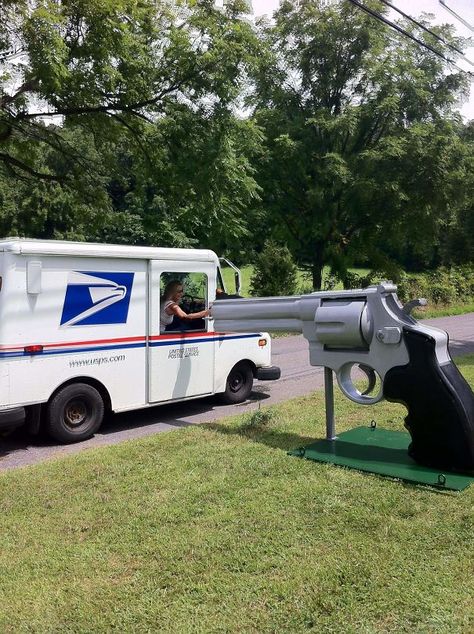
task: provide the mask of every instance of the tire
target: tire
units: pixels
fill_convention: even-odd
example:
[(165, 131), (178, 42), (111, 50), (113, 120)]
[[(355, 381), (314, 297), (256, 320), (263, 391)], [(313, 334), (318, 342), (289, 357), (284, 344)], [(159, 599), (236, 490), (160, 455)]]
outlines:
[(46, 413), (45, 430), (50, 437), (64, 444), (82, 441), (92, 436), (99, 428), (104, 418), (104, 402), (99, 392), (92, 386), (82, 383), (77, 383), (66, 386), (58, 391), (48, 404)]
[(222, 395), (222, 402), (229, 404), (236, 404), (245, 401), (249, 396), (252, 390), (253, 384), (253, 373), (250, 364), (245, 362), (240, 362), (233, 367), (227, 378), (225, 391)]

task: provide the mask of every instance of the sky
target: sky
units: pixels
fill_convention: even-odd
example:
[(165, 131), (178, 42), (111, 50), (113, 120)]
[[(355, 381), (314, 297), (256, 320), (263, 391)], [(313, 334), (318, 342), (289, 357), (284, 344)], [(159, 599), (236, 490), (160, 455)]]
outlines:
[[(468, 28), (442, 5), (438, 0), (390, 0), (392, 4), (414, 18), (418, 17), (423, 13), (430, 13), (434, 15), (434, 24), (450, 23), (454, 25), (459, 36), (466, 37), (474, 37), (474, 0), (444, 0), (445, 4), (473, 28)], [(252, 0), (253, 9), (255, 17), (262, 15), (270, 15), (278, 8), (279, 0)], [(460, 108), (461, 112), (466, 119), (474, 119), (474, 76), (471, 82), (471, 91), (470, 100)], [(466, 50), (466, 56), (471, 61), (472, 65), (465, 61), (459, 59), (458, 64), (461, 68), (474, 72), (474, 47)], [(395, 12), (389, 16), (392, 20), (401, 16)]]

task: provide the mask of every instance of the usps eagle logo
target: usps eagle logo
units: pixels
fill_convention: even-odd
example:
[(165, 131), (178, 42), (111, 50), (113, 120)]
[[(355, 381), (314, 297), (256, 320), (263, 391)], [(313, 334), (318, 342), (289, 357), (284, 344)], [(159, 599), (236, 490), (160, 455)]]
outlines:
[(128, 272), (88, 272), (74, 271), (69, 274), (60, 325), (65, 327), (70, 326), (115, 324), (126, 323), (127, 319), (134, 273)]

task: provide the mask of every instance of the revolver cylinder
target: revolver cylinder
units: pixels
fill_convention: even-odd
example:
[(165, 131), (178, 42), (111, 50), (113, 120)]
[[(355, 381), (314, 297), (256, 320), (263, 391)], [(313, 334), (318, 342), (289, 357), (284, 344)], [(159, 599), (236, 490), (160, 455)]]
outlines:
[(367, 348), (372, 338), (373, 330), (367, 304), (364, 300), (346, 301), (330, 300), (324, 302), (316, 309), (314, 321), (315, 321), (316, 337), (319, 342), (330, 348)]

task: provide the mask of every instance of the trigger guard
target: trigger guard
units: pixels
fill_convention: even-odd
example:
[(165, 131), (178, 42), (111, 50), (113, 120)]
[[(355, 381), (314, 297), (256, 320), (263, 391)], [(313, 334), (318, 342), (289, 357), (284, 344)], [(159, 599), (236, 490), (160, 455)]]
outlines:
[(375, 371), (371, 367), (364, 364), (358, 363), (358, 367), (366, 376), (368, 381), (368, 385), (366, 389), (362, 393), (363, 396), (370, 394), (374, 389), (376, 385), (377, 377)]
[[(368, 393), (372, 391), (376, 381), (376, 374), (374, 370), (367, 365), (350, 362), (343, 365), (336, 374), (338, 384), (342, 392), (351, 400), (359, 404), (370, 405), (380, 402), (383, 398), (383, 392), (382, 385), (379, 391), (375, 396), (369, 396)], [(351, 371), (354, 365), (359, 366), (369, 380), (368, 388), (362, 393), (355, 387), (351, 377)]]

